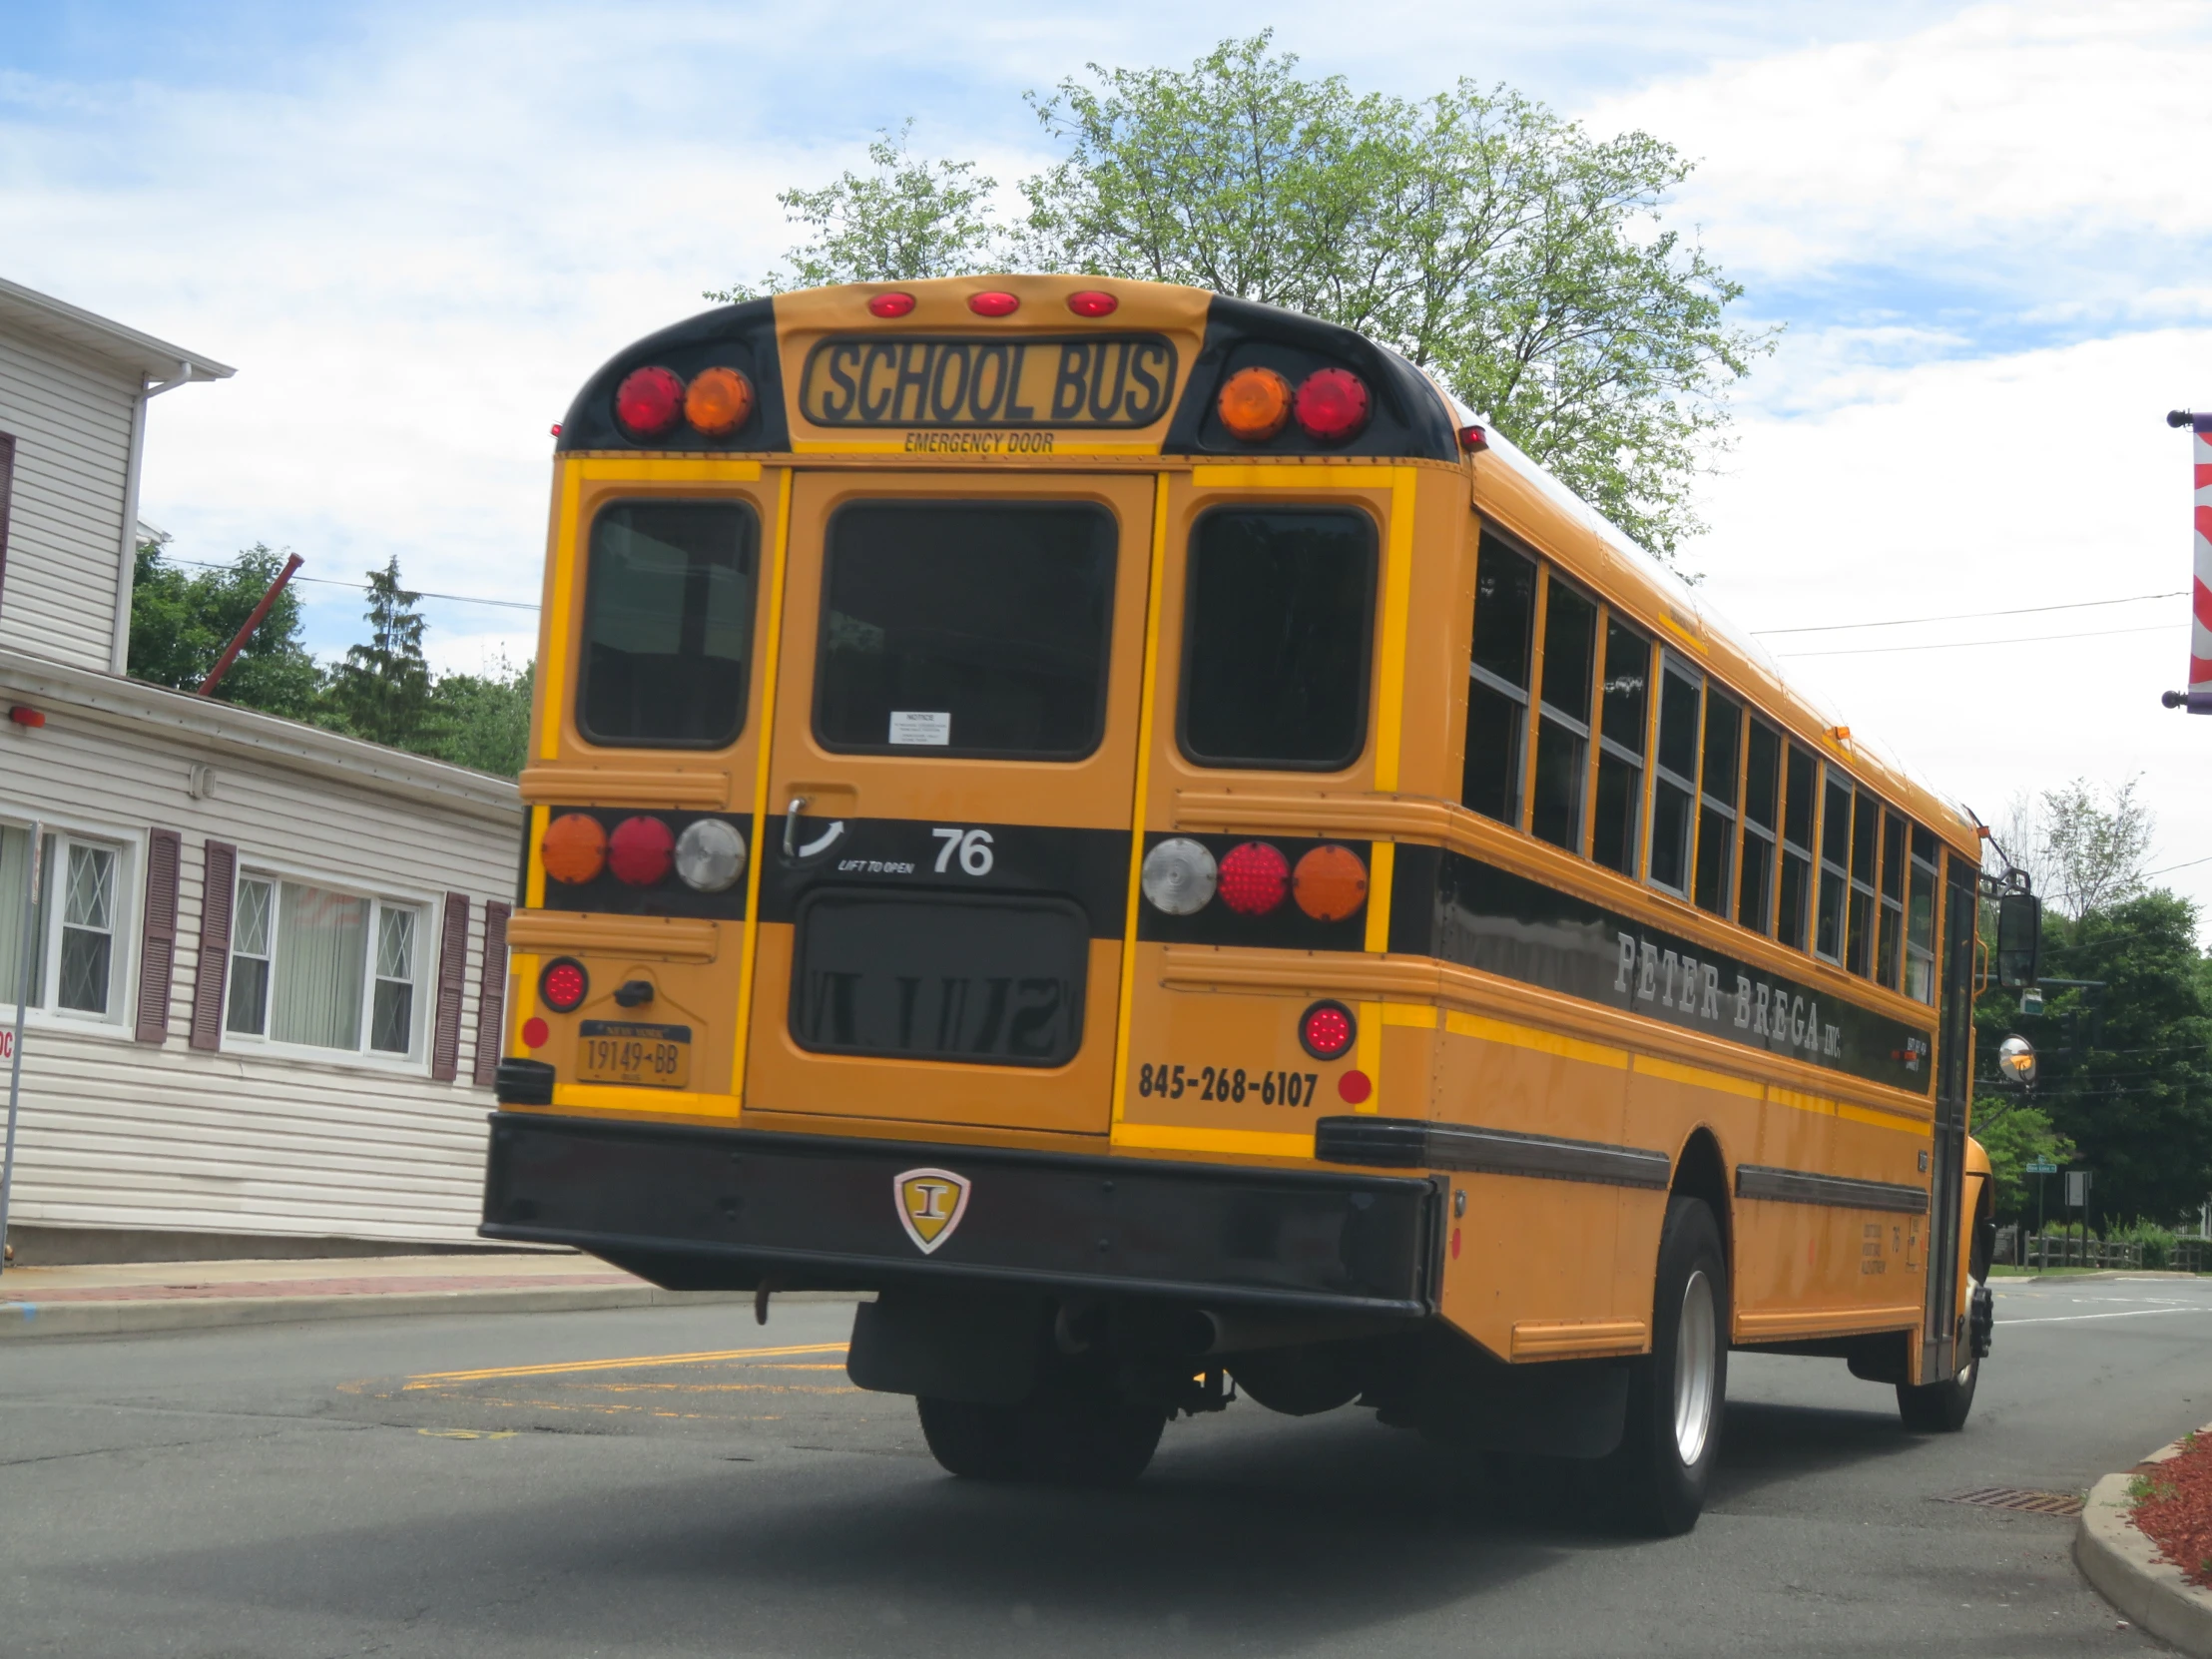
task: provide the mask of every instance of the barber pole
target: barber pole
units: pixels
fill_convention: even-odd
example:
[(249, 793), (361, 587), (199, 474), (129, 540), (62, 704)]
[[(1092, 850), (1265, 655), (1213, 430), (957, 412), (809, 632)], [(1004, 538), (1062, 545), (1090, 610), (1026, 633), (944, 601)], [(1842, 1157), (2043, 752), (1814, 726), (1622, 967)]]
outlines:
[(2186, 693), (2163, 693), (2162, 701), (2167, 708), (2185, 708), (2192, 714), (2212, 713), (2212, 414), (2178, 410), (2168, 413), (2167, 423), (2176, 428), (2187, 426), (2192, 432), (2194, 503), (2193, 523), (2194, 565), (2192, 589), (2191, 653)]

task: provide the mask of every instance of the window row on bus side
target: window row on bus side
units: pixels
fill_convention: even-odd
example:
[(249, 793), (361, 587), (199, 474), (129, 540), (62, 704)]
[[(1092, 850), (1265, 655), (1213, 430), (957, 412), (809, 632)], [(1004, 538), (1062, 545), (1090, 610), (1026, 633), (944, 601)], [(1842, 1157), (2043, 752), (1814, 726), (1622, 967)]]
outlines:
[[(1072, 762), (1093, 754), (1103, 738), (1119, 531), (1110, 513), (1092, 502), (860, 500), (842, 505), (827, 524), (812, 718), (816, 742), (835, 753)], [(1208, 509), (1191, 529), (1176, 737), (1185, 756), (1201, 767), (1329, 772), (1353, 765), (1365, 747), (1379, 547), (1373, 519), (1351, 508), (1256, 503)], [(718, 748), (736, 740), (745, 722), (759, 560), (759, 519), (745, 502), (613, 501), (596, 514), (590, 539), (576, 720), (587, 742), (623, 747)]]
[(1543, 564), (1485, 528), (1479, 550), (1461, 800), (1470, 810), (1502, 823), (1926, 1003), (1935, 999), (1937, 838), (1764, 721), (1732, 694)]

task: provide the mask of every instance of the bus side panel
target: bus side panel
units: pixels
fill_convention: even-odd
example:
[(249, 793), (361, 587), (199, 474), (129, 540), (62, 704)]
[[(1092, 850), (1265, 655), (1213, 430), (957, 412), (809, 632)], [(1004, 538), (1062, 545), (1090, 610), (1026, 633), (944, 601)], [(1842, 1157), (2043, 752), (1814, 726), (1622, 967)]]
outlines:
[[(1453, 1175), (1454, 1191), (1467, 1194), (1464, 1215), (1455, 1214), (1446, 1247), (1443, 1313), (1456, 1327), (1503, 1359), (1538, 1360), (1638, 1351), (1648, 1343), (1649, 1266), (1640, 1299), (1614, 1270), (1622, 1188), (1593, 1183), (1471, 1172)], [(1446, 1016), (1439, 1118), (1487, 1128), (1608, 1144), (1622, 1143), (1628, 1061), (1625, 1053), (1543, 1031), (1453, 1014)]]

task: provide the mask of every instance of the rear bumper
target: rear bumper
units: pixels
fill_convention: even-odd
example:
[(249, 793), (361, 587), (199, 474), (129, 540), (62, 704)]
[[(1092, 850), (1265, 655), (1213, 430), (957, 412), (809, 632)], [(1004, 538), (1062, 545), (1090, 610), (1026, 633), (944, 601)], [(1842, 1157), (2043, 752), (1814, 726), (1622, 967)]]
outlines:
[[(1435, 1185), (1416, 1179), (1061, 1155), (919, 1143), (617, 1123), (497, 1112), (492, 1120), (482, 1234), (488, 1238), (573, 1245), (673, 1288), (876, 1289), (897, 1284), (994, 1285), (1061, 1292), (1419, 1318), (1434, 1312), (1440, 1275), (1441, 1202)], [(899, 1221), (897, 1178), (917, 1168), (950, 1171), (972, 1184), (958, 1223), (925, 1255)]]

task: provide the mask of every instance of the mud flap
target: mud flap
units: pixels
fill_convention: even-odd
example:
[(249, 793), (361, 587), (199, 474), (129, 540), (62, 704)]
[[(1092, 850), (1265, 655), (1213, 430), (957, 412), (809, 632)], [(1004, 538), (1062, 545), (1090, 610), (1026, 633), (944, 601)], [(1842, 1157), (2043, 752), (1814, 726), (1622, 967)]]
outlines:
[(887, 1291), (856, 1309), (846, 1368), (850, 1381), (859, 1388), (982, 1404), (1015, 1404), (1029, 1397), (1036, 1385), (1041, 1351), (1046, 1334), (1044, 1299), (1030, 1296), (905, 1290)]

